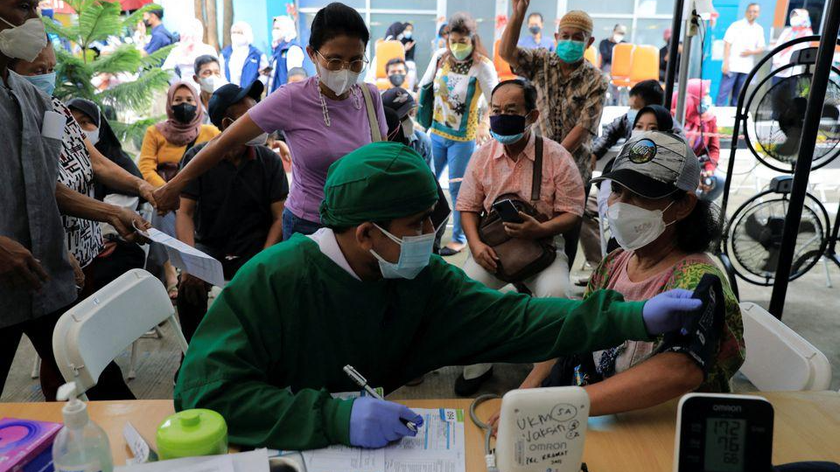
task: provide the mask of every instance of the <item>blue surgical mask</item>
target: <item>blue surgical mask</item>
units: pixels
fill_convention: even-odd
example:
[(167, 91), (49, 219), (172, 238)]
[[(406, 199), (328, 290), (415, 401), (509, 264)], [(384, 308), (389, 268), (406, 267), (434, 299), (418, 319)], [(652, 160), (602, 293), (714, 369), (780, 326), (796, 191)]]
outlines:
[(633, 109), (632, 108), (628, 110), (627, 115), (628, 120), (631, 127), (635, 124), (635, 121), (638, 115), (639, 110)]
[(560, 59), (567, 63), (575, 63), (583, 59), (586, 45), (584, 41), (564, 40), (559, 40), (556, 47), (556, 53)]
[(34, 76), (21, 76), (28, 81), (33, 85), (51, 97), (56, 87), (56, 72), (51, 73)]
[(371, 252), (378, 261), (381, 272), (384, 278), (389, 279), (414, 279), (429, 263), (432, 254), (435, 237), (435, 232), (418, 236), (408, 236), (401, 239), (397, 237), (375, 224), (374, 225), (385, 235), (401, 247), (399, 259), (397, 263), (393, 263), (386, 260), (371, 249)]
[(710, 109), (712, 105), (712, 101), (710, 96), (706, 94), (701, 101), (700, 106), (700, 112), (701, 114), (705, 113)]
[(410, 40), (411, 39), (413, 35), (412, 31), (405, 31), (403, 34), (403, 38), (406, 39)]

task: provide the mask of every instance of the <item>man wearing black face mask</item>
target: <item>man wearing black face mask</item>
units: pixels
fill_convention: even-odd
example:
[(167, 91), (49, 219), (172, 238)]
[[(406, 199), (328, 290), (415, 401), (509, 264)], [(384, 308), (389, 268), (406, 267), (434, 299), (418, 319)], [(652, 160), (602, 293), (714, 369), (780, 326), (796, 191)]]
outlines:
[(170, 45), (174, 42), (172, 35), (163, 25), (162, 20), (164, 13), (162, 9), (160, 10), (154, 10), (144, 13), (143, 20), (146, 29), (150, 32), (151, 38), (148, 44), (144, 48), (145, 55), (150, 55), (158, 50)]
[(524, 37), (518, 42), (518, 46), (523, 48), (534, 49), (541, 48), (549, 50), (554, 50), (554, 43), (550, 36), (543, 36), (542, 32), (544, 21), (542, 14), (538, 12), (533, 12), (528, 17), (528, 30), (530, 34)]
[(398, 58), (393, 58), (386, 65), (386, 74), (390, 82), (393, 87), (403, 87), (407, 74), (407, 68), (405, 60)]
[[(180, 208), (176, 217), (176, 230), (178, 239), (205, 252), (222, 261), (226, 279), (231, 279), (241, 266), (262, 250), (282, 241), (282, 214), (289, 187), (280, 157), (264, 145), (267, 137), (264, 133), (246, 145), (230, 148), (225, 159), (186, 186), (181, 193)], [(255, 81), (247, 90), (231, 83), (223, 86), (211, 96), (208, 107), (211, 122), (223, 131), (258, 103), (264, 88), (263, 83)], [(185, 337), (189, 341), (207, 309), (209, 285), (182, 270), (177, 303), (178, 311)], [(186, 153), (180, 165), (185, 166), (207, 143), (196, 146)]]
[[(533, 86), (521, 80), (508, 80), (500, 83), (493, 91), (490, 107), (491, 113), (491, 135), (495, 139), (480, 148), (473, 156), (464, 177), (456, 209), (461, 212), (464, 231), (467, 237), (471, 255), (464, 267), (465, 274), (490, 288), (499, 289), (508, 284), (495, 276), (501, 264), (498, 254), (479, 235), (481, 215), (490, 212), (495, 202), (510, 198), (532, 203), (541, 217), (536, 218), (519, 211), (520, 222), (504, 222), (505, 231), (509, 237), (536, 240), (553, 238), (556, 249), (556, 257), (550, 265), (535, 275), (520, 281), (538, 298), (566, 298), (570, 295), (569, 262), (564, 251), (565, 244), (562, 234), (576, 226), (580, 221), (584, 207), (584, 192), (582, 180), (571, 154), (559, 144), (547, 138), (537, 139), (531, 129), (540, 116), (536, 106), (537, 92)], [(456, 381), (455, 390), (458, 395), (469, 396), (476, 392), (482, 383), (492, 375), (492, 364), (479, 364), (466, 367), (462, 376)], [(533, 201), (534, 167), (540, 160), (540, 151), (542, 155), (539, 199)]]

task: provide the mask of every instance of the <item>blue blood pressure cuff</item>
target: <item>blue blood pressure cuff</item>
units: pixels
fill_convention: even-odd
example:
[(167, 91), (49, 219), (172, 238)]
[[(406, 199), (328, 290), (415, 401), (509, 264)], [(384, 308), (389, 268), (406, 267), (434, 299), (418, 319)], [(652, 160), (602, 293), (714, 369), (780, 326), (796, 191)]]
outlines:
[(674, 332), (665, 335), (662, 343), (655, 353), (670, 352), (677, 352), (685, 354), (695, 362), (703, 371), (705, 377), (713, 364), (717, 352), (725, 318), (725, 302), (721, 280), (717, 276), (710, 274), (705, 274), (695, 289), (693, 297), (702, 301), (702, 306), (699, 316), (695, 316), (682, 332)]

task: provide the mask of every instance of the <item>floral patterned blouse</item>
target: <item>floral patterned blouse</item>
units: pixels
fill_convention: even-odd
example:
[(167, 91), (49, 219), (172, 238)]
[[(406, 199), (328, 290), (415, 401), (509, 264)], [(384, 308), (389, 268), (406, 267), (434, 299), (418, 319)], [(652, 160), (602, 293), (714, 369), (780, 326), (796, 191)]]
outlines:
[[(672, 289), (694, 290), (704, 275), (710, 273), (718, 276), (722, 283), (725, 301), (725, 322), (723, 332), (720, 338), (717, 356), (698, 392), (730, 392), (729, 380), (738, 370), (744, 361), (745, 355), (742, 317), (738, 302), (725, 276), (706, 254), (696, 254), (688, 256), (676, 264), (673, 268), (637, 283), (630, 281), (627, 277), (627, 265), (633, 253), (618, 249), (606, 257), (591, 276), (584, 298), (599, 289), (610, 289), (619, 291), (630, 301), (645, 299)], [(617, 347), (594, 353), (595, 364), (605, 377), (624, 371), (650, 358), (657, 350), (662, 341), (662, 336), (655, 342), (628, 341)]]

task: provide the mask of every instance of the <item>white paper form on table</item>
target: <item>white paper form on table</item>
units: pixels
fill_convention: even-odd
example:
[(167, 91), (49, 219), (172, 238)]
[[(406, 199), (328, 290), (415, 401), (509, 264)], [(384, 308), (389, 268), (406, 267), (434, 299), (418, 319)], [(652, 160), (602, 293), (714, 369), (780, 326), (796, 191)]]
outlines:
[(253, 451), (235, 454), (185, 458), (135, 465), (130, 465), (114, 468), (115, 472), (269, 472), (268, 454), (266, 449), (260, 449)]
[(159, 243), (165, 246), (170, 260), (173, 265), (204, 281), (221, 288), (225, 286), (222, 264), (216, 259), (154, 228), (150, 228), (147, 232), (137, 230), (140, 234), (154, 242)]
[(400, 441), (385, 448), (376, 450), (370, 450), (338, 446), (302, 452), (308, 472), (465, 472), (465, 435), (463, 410), (441, 409), (412, 409), (424, 418), (424, 423), (415, 437), (405, 437)]

